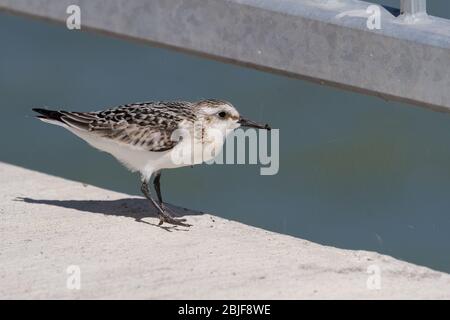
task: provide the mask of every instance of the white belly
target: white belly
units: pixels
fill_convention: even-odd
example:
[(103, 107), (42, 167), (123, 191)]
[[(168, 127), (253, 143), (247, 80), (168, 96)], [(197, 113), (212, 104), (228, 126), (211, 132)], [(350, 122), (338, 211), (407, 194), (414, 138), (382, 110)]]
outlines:
[(116, 141), (110, 139), (92, 135), (88, 133), (73, 129), (68, 129), (92, 146), (100, 150), (108, 153), (115, 157), (119, 161), (130, 170), (134, 172), (138, 171), (147, 178), (150, 178), (151, 174), (161, 169), (172, 167), (169, 155), (171, 150), (159, 152), (153, 152), (137, 148), (137, 147)]
[(78, 129), (66, 128), (92, 146), (113, 156), (130, 170), (134, 172), (140, 172), (148, 180), (153, 173), (159, 170), (164, 169), (195, 165), (212, 159), (220, 152), (224, 142), (224, 138), (208, 139), (201, 140), (195, 139), (184, 139), (172, 149), (167, 151), (155, 152), (144, 150), (138, 147), (98, 136), (93, 135), (88, 132), (77, 130)]

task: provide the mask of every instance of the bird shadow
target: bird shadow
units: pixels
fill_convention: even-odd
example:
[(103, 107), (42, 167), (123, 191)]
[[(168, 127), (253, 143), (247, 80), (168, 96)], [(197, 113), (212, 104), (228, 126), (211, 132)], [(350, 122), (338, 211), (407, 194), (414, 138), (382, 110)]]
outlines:
[[(171, 230), (183, 231), (187, 231), (187, 229), (181, 229), (174, 225), (161, 225), (143, 220), (145, 218), (154, 217), (158, 217), (158, 214), (156, 210), (151, 204), (149, 200), (140, 198), (126, 198), (114, 200), (62, 200), (36, 199), (25, 197), (18, 197), (14, 200), (34, 204), (42, 204), (66, 208), (78, 210), (79, 211), (106, 215), (115, 216), (120, 216), (132, 218), (136, 221), (158, 227), (170, 232)], [(205, 213), (165, 203), (165, 205), (169, 210), (171, 215), (176, 218), (188, 215), (200, 215)]]

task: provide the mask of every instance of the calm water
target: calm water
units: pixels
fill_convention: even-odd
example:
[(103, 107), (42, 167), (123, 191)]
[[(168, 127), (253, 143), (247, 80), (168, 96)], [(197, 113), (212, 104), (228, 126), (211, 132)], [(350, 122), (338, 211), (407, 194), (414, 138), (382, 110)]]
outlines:
[[(29, 168), (127, 193), (139, 194), (138, 176), (129, 173), (108, 155), (96, 151), (61, 128), (45, 125), (31, 117), (30, 108), (45, 105), (58, 108), (89, 111), (128, 102), (151, 100), (197, 99), (211, 97), (230, 100), (244, 114), (280, 129), (280, 172), (274, 176), (259, 176), (259, 166), (245, 165), (201, 166), (180, 169), (163, 173), (162, 183), (165, 197), (169, 202), (214, 213), (222, 217), (325, 244), (343, 248), (372, 250), (450, 273), (450, 115), (435, 112), (261, 72), (104, 36), (67, 30), (60, 26), (0, 13), (0, 103), (3, 119), (0, 129), (1, 152), (0, 160)], [(448, 16), (449, 3), (441, 1), (447, 12), (440, 9), (437, 15)]]

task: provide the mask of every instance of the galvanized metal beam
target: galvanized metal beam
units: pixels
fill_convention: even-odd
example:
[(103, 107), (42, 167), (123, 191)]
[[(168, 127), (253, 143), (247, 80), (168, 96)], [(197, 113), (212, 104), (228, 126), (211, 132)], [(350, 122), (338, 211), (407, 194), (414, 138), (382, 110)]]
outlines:
[(70, 4), (80, 5), (82, 30), (91, 29), (202, 55), (208, 57), (349, 89), (390, 99), (401, 100), (442, 111), (450, 111), (450, 21), (420, 14), (413, 19), (405, 19), (405, 13), (417, 13), (424, 8), (425, 2), (420, 0), (404, 1), (402, 5), (403, 14), (396, 18), (386, 10), (366, 2), (350, 0), (148, 0), (0, 0), (0, 9), (65, 23), (67, 16), (66, 9)]

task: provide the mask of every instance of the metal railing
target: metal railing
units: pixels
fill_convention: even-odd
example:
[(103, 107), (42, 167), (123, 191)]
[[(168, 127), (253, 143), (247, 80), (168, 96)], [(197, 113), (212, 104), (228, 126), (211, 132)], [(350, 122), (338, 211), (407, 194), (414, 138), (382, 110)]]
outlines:
[(0, 0), (0, 9), (12, 12), (65, 23), (68, 16), (66, 12), (68, 6), (74, 4), (80, 6), (82, 30), (95, 30), (196, 54), (211, 58), (335, 86), (385, 98), (404, 101), (442, 111), (450, 111), (450, 21), (426, 15), (426, 0), (401, 0), (400, 16), (396, 17), (384, 8), (367, 2), (352, 0), (117, 0)]

